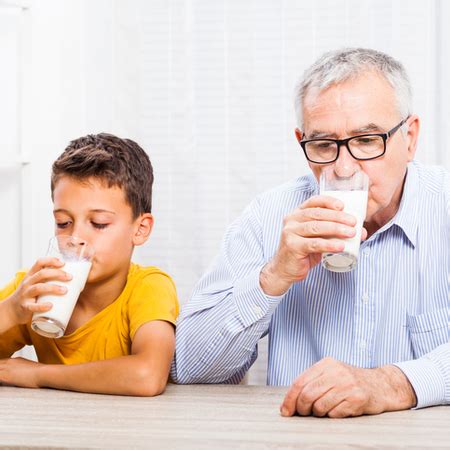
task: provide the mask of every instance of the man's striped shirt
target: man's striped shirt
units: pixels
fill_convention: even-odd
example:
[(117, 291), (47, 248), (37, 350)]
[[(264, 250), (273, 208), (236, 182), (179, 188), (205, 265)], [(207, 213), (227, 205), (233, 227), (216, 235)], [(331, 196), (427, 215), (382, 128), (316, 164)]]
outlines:
[(269, 332), (269, 351), (267, 383), (271, 385), (290, 385), (299, 374), (324, 357), (329, 356), (358, 367), (372, 368), (395, 363), (407, 376), (416, 392), (419, 407), (450, 403), (449, 282), (449, 173), (442, 168), (428, 167), (415, 162), (409, 164), (399, 210), (392, 220), (361, 244), (359, 260), (356, 270), (345, 273), (330, 272), (319, 265), (312, 269), (305, 280), (296, 283), (281, 297), (266, 296), (258, 283), (261, 268), (276, 254), (284, 218), (311, 196), (318, 194), (318, 185), (313, 176), (305, 176), (267, 192), (256, 198), (229, 228), (223, 240), (221, 251), (210, 269), (198, 283), (190, 300), (183, 308), (177, 324), (176, 356), (172, 368), (172, 378), (179, 383), (238, 383), (256, 358), (258, 340)]

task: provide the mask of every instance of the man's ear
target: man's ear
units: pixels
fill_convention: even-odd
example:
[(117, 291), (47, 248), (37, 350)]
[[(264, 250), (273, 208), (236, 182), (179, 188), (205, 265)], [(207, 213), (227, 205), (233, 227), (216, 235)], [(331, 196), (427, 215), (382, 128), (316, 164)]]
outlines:
[(144, 244), (147, 240), (151, 233), (153, 227), (154, 221), (152, 214), (148, 213), (144, 213), (137, 218), (135, 222), (135, 232), (133, 238), (133, 245), (138, 246)]
[(298, 142), (300, 143), (303, 137), (303, 133), (297, 128), (295, 128), (295, 134)]
[(407, 121), (408, 127), (408, 131), (406, 137), (408, 144), (408, 162), (413, 161), (416, 151), (418, 140), (420, 125), (420, 121), (418, 115), (412, 115)]

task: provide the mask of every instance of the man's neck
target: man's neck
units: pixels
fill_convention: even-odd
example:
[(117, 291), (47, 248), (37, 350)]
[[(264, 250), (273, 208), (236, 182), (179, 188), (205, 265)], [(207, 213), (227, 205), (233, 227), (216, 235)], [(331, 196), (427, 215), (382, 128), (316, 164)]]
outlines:
[(364, 222), (364, 226), (368, 233), (367, 239), (371, 236), (385, 225), (395, 216), (399, 209), (403, 193), (403, 190), (406, 178), (406, 174), (404, 179), (399, 185), (392, 199), (392, 200), (388, 206), (376, 212), (373, 216), (369, 222)]

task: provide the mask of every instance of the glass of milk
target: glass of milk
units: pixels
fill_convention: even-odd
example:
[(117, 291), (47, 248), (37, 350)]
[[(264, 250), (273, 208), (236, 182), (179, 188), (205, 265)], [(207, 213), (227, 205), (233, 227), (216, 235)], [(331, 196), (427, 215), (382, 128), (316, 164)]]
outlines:
[(55, 257), (66, 263), (61, 269), (72, 275), (72, 279), (65, 282), (57, 280), (48, 282), (50, 283), (65, 286), (68, 291), (63, 295), (43, 295), (38, 298), (37, 302), (49, 302), (53, 304), (52, 309), (46, 312), (37, 313), (33, 314), (31, 326), (35, 332), (43, 336), (51, 338), (58, 338), (64, 335), (67, 326), (80, 293), (84, 288), (90, 270), (92, 265), (92, 260), (94, 253), (93, 247), (83, 240), (73, 236), (61, 235), (50, 239), (47, 255)]
[(322, 264), (326, 269), (336, 272), (346, 272), (355, 268), (357, 263), (363, 223), (366, 216), (369, 180), (367, 174), (362, 171), (356, 171), (351, 176), (345, 177), (341, 177), (336, 174), (333, 166), (322, 171), (320, 179), (320, 194), (337, 198), (344, 203), (344, 212), (354, 216), (357, 220), (356, 227), (356, 235), (351, 238), (343, 239), (345, 244), (344, 252), (336, 253), (326, 253), (322, 254)]

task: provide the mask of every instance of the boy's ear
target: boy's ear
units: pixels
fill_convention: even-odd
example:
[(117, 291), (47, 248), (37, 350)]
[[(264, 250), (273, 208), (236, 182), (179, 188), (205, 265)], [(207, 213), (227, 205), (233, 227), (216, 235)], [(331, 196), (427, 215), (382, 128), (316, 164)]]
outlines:
[(133, 245), (138, 246), (144, 244), (147, 240), (151, 233), (153, 227), (154, 221), (152, 214), (148, 213), (141, 214), (136, 220), (136, 225), (135, 232), (133, 238)]

